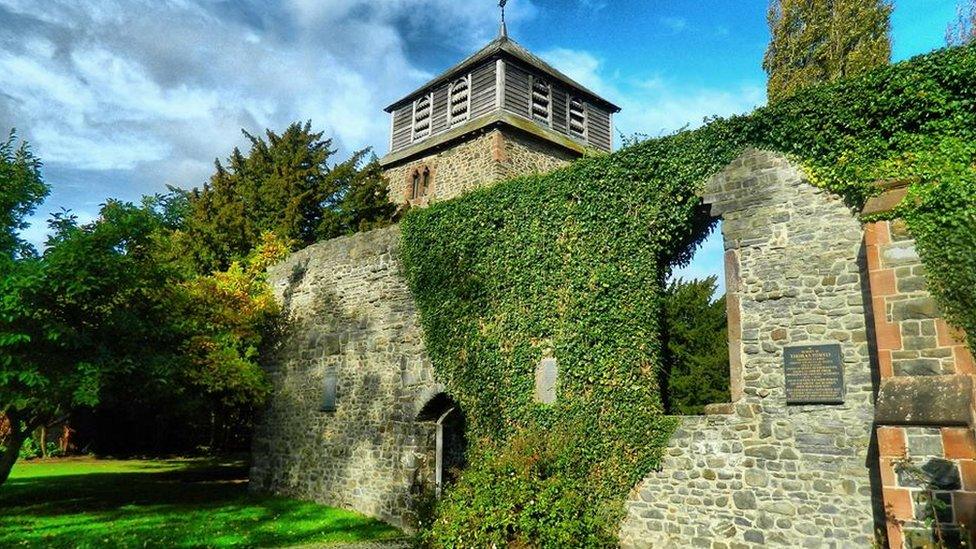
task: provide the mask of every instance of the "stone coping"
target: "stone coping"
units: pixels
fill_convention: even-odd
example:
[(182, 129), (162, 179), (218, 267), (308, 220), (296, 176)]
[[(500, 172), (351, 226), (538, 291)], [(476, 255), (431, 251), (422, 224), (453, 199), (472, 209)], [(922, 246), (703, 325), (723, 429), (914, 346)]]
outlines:
[(879, 425), (950, 426), (968, 426), (976, 429), (976, 376), (959, 374), (942, 376), (915, 376), (893, 377), (882, 380), (876, 403), (875, 414), (875, 423)]
[(869, 198), (861, 212), (861, 216), (875, 215), (892, 211), (907, 197), (909, 190), (909, 186), (915, 181), (911, 179), (895, 179), (876, 182), (876, 185), (885, 190), (879, 195)]

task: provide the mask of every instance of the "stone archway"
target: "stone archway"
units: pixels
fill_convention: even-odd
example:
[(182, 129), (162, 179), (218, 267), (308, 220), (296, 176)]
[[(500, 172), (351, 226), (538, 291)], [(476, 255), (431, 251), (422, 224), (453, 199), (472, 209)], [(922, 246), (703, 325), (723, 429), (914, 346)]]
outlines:
[(431, 476), (435, 485), (435, 491), (439, 497), (445, 487), (452, 485), (466, 465), (467, 440), (465, 434), (465, 416), (461, 407), (447, 393), (441, 392), (430, 398), (417, 414), (416, 421), (433, 423), (435, 427), (434, 448), (434, 470)]

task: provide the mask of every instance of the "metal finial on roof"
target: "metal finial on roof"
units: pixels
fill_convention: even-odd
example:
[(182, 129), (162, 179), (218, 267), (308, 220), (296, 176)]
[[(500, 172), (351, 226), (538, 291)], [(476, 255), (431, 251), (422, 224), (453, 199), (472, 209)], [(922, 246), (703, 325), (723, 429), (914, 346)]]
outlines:
[(505, 17), (505, 7), (508, 0), (499, 0), (499, 6), (501, 9), (501, 24), (499, 36), (501, 38), (507, 38), (508, 36), (507, 27)]

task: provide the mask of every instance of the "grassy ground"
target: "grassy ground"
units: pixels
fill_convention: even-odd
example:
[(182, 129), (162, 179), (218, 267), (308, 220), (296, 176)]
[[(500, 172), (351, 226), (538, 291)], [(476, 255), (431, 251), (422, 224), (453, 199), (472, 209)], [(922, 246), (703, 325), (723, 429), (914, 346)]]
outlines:
[(20, 546), (43, 547), (224, 547), (228, 546), (273, 547), (304, 544), (386, 540), (402, 537), (400, 532), (385, 524), (354, 513), (290, 499), (254, 496), (247, 493), (244, 464), (196, 460), (126, 461), (83, 459), (67, 459), (44, 462), (23, 462), (16, 465), (9, 480), (0, 489), (0, 547)]

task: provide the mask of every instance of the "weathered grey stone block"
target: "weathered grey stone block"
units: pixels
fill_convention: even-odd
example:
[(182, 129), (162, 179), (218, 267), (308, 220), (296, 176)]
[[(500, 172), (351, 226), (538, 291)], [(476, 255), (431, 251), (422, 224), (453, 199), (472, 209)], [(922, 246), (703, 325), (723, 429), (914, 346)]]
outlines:
[(538, 363), (535, 372), (535, 390), (534, 397), (537, 402), (545, 404), (552, 404), (556, 401), (558, 385), (558, 363), (556, 359), (552, 358), (545, 358)]

